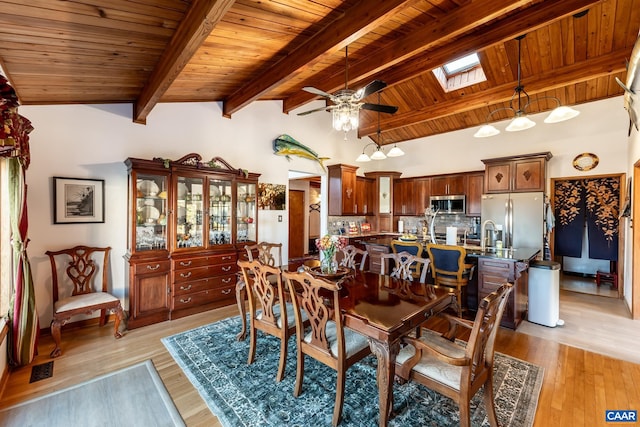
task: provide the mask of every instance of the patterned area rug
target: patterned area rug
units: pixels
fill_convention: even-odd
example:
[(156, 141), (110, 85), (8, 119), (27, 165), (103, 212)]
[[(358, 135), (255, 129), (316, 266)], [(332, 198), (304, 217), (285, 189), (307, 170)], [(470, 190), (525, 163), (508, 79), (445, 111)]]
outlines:
[[(330, 426), (334, 404), (336, 372), (310, 358), (306, 357), (303, 391), (298, 398), (293, 396), (296, 362), (296, 349), (295, 336), (290, 339), (285, 378), (279, 383), (275, 382), (279, 353), (279, 340), (258, 332), (256, 362), (247, 366), (249, 341), (239, 342), (235, 338), (240, 329), (240, 317), (233, 317), (179, 334), (161, 339), (213, 412), (225, 427), (250, 426)], [(496, 410), (500, 426), (532, 426), (543, 377), (543, 368), (496, 352), (495, 376)], [(418, 384), (408, 383), (402, 385), (394, 384), (394, 414), (389, 426), (459, 426), (459, 413), (457, 405), (451, 400)], [(348, 369), (341, 426), (376, 426), (379, 418), (375, 356), (370, 356)], [(480, 390), (471, 403), (472, 426), (488, 425)]]

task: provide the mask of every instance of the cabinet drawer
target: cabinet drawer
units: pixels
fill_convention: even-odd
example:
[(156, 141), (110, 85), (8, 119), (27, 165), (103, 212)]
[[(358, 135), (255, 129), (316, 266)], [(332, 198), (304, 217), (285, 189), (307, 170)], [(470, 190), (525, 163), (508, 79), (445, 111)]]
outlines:
[(223, 254), (189, 258), (173, 260), (173, 265), (175, 270), (191, 269), (190, 268), (222, 264), (235, 264), (237, 261), (237, 256), (235, 252), (231, 252)]
[(180, 295), (172, 297), (172, 310), (181, 310), (230, 298), (235, 298), (234, 288), (236, 283), (223, 287), (196, 292), (184, 295)]
[(174, 296), (180, 296), (195, 293), (206, 290), (211, 290), (219, 288), (235, 287), (237, 281), (237, 277), (234, 273), (230, 275), (220, 276), (190, 281), (175, 283), (172, 286)]
[(136, 275), (143, 274), (155, 273), (168, 272), (170, 269), (170, 260), (165, 260), (161, 261), (152, 261), (134, 264), (134, 270)]
[(174, 271), (174, 283), (178, 283), (214, 277), (216, 276), (234, 274), (237, 270), (237, 266), (234, 264), (229, 264), (225, 265), (211, 265), (203, 267), (199, 267), (188, 269)]

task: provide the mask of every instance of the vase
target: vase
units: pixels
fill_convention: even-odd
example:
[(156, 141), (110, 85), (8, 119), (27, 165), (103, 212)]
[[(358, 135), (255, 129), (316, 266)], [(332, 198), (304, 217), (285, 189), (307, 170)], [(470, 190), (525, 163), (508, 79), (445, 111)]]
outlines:
[(322, 274), (335, 274), (338, 269), (338, 264), (335, 255), (335, 250), (323, 250), (323, 256), (321, 262), (321, 266), (320, 264)]

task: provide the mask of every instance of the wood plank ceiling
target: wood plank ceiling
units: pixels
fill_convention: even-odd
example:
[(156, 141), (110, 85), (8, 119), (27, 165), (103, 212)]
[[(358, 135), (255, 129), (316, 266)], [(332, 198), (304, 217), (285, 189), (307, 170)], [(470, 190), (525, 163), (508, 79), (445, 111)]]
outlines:
[[(521, 80), (531, 99), (555, 96), (565, 105), (576, 105), (623, 94), (614, 77), (626, 81), (626, 64), (640, 28), (640, 0), (273, 0), (3, 0), (0, 4), (0, 64), (24, 104), (110, 103), (123, 102), (135, 104), (133, 120), (142, 124), (158, 102), (221, 101), (227, 118), (255, 100), (283, 100), (283, 114), (319, 98), (301, 90), (308, 85), (332, 93), (345, 87), (345, 49), (348, 45), (348, 87), (358, 89), (376, 78), (389, 84), (380, 94), (380, 102), (400, 107), (394, 115), (361, 110), (358, 134), (375, 140), (379, 122), (383, 145), (481, 125), (493, 109), (508, 106), (517, 82), (518, 55), (515, 37), (526, 34), (522, 41)], [(478, 52), (486, 81), (445, 92), (431, 70), (470, 52)], [(555, 108), (555, 102), (532, 102), (530, 114)], [(492, 121), (510, 118), (506, 112), (492, 115)], [(366, 101), (378, 103), (378, 95), (371, 95)]]

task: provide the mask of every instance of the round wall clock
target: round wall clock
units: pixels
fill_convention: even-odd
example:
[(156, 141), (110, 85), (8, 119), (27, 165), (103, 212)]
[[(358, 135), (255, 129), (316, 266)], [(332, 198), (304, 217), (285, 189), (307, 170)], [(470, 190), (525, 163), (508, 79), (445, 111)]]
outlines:
[(578, 155), (573, 159), (573, 167), (580, 171), (588, 171), (594, 169), (598, 165), (599, 161), (598, 156), (592, 153), (582, 153)]

